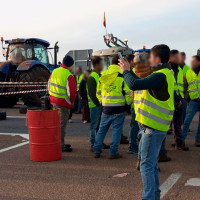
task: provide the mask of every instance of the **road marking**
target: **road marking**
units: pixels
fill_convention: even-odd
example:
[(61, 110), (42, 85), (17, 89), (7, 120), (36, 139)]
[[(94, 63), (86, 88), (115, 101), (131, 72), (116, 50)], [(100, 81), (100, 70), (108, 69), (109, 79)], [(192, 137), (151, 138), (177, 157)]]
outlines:
[[(30, 143), (28, 142), (30, 141), (25, 141), (27, 142), (23, 142), (9, 147), (2, 149), (0, 149), (0, 153), (4, 153), (3, 152), (11, 150), (17, 148), (21, 146), (23, 146)], [(21, 137), (26, 139), (29, 140), (29, 134), (25, 134), (15, 133), (0, 133), (0, 135), (8, 135), (13, 136), (18, 135), (16, 136), (21, 136)]]
[(200, 186), (200, 178), (191, 178), (186, 182), (185, 186)]
[(5, 148), (0, 150), (0, 153), (13, 149), (14, 149), (21, 146), (25, 145), (29, 143), (29, 141), (25, 142), (15, 145)]
[(165, 182), (160, 186), (161, 194), (161, 198), (163, 198), (174, 185), (179, 179), (181, 176), (181, 174), (177, 173), (173, 173), (175, 174), (171, 174)]
[(24, 116), (7, 116), (7, 118), (11, 118), (22, 119), (26, 119), (28, 117)]
[(13, 133), (0, 133), (0, 135), (4, 135), (17, 136), (15, 135), (20, 136), (28, 140), (29, 140), (29, 134)]

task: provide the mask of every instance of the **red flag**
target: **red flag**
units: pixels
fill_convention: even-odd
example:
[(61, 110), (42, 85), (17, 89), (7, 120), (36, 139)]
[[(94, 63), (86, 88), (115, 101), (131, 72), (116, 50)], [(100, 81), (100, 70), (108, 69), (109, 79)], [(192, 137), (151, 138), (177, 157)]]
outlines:
[(106, 20), (105, 11), (104, 14), (103, 25), (106, 29)]

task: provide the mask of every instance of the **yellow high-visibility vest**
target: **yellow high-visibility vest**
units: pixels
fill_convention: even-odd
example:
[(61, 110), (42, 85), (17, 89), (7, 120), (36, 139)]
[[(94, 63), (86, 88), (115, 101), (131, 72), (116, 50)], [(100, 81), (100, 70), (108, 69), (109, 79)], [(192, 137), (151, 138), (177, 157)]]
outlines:
[(168, 88), (168, 92), (170, 96), (167, 101), (161, 101), (155, 98), (150, 94), (148, 90), (143, 90), (142, 97), (139, 104), (138, 108), (136, 111), (136, 121), (148, 127), (161, 131), (167, 131), (171, 123), (173, 117), (174, 111), (174, 77), (172, 71), (167, 68), (166, 68), (159, 70), (152, 73), (161, 73), (165, 74), (167, 80)]
[(183, 75), (183, 71), (179, 66), (178, 71), (179, 71), (177, 76), (177, 80), (178, 81), (174, 80), (175, 82), (175, 86), (174, 87), (177, 94), (179, 96), (180, 95), (183, 99), (184, 97), (184, 86)]
[(77, 91), (79, 91), (80, 84), (84, 76), (83, 72), (82, 74), (78, 75), (76, 75), (76, 79), (77, 87)]
[(198, 75), (191, 69), (189, 69), (186, 73), (186, 79), (188, 83), (188, 88), (187, 90), (189, 94), (190, 99), (193, 100), (199, 98), (200, 98), (200, 73), (198, 73)]
[(67, 102), (71, 104), (68, 94), (67, 87), (67, 80), (70, 75), (72, 75), (70, 71), (69, 70), (62, 67), (56, 68), (58, 69), (53, 70), (51, 77), (49, 81), (49, 93), (50, 95), (55, 97), (60, 98), (66, 99)]

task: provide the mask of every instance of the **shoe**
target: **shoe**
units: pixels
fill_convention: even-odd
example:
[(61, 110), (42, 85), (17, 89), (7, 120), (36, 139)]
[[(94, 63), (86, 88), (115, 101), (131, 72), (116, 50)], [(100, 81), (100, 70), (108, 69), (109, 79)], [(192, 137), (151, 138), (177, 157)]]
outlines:
[(110, 145), (105, 145), (107, 144), (103, 143), (103, 149), (110, 149)]
[(171, 161), (171, 158), (166, 155), (168, 154), (159, 154), (159, 161), (157, 162), (167, 162)]
[(180, 146), (175, 146), (175, 150), (188, 151), (189, 151), (189, 147), (187, 147), (184, 145)]
[(138, 150), (136, 149), (131, 149), (133, 150), (129, 149), (128, 152), (130, 154), (137, 154), (138, 152)]
[(72, 148), (70, 147), (65, 146), (62, 148), (62, 152), (72, 152)]
[(69, 144), (65, 144), (65, 148), (66, 147), (70, 148), (72, 146)]
[(110, 155), (110, 157), (108, 158), (112, 159), (116, 159), (123, 158), (121, 157), (123, 156), (118, 153), (114, 155)]
[(100, 153), (95, 153), (94, 158), (100, 158)]
[(88, 123), (85, 119), (83, 122), (83, 124), (87, 124)]
[(200, 141), (195, 141), (195, 145), (196, 147), (200, 147)]
[(90, 150), (90, 152), (93, 152), (93, 145), (91, 145)]
[(120, 144), (129, 144), (129, 140), (127, 139), (122, 138), (120, 142)]
[(68, 122), (71, 123), (73, 122), (72, 119), (69, 119)]
[(140, 171), (140, 160), (138, 158), (136, 165), (136, 170), (139, 171)]

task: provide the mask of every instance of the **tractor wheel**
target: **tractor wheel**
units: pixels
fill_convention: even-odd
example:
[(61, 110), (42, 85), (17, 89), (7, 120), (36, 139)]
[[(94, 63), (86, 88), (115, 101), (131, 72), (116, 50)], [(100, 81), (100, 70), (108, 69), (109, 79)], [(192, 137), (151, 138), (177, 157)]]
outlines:
[[(7, 95), (3, 96), (0, 96), (0, 107), (3, 108), (12, 108), (17, 103), (19, 99), (18, 95)], [(1, 94), (3, 92), (11, 92), (16, 91), (15, 88), (7, 88), (1, 87), (1, 84), (0, 86), (0, 90)], [(4, 74), (0, 72), (0, 81), (5, 81), (5, 76)]]
[[(21, 73), (20, 76), (19, 81), (22, 82), (48, 82), (49, 76), (50, 78), (50, 72), (46, 69), (43, 67), (39, 65), (36, 65), (36, 66), (29, 70)], [(39, 92), (35, 93), (28, 93), (22, 94), (22, 96), (21, 97), (25, 105), (29, 107), (41, 107), (41, 99), (39, 99), (47, 93), (45, 92)], [(32, 90), (43, 89), (47, 89), (44, 87), (29, 87), (27, 86), (20, 90)]]

